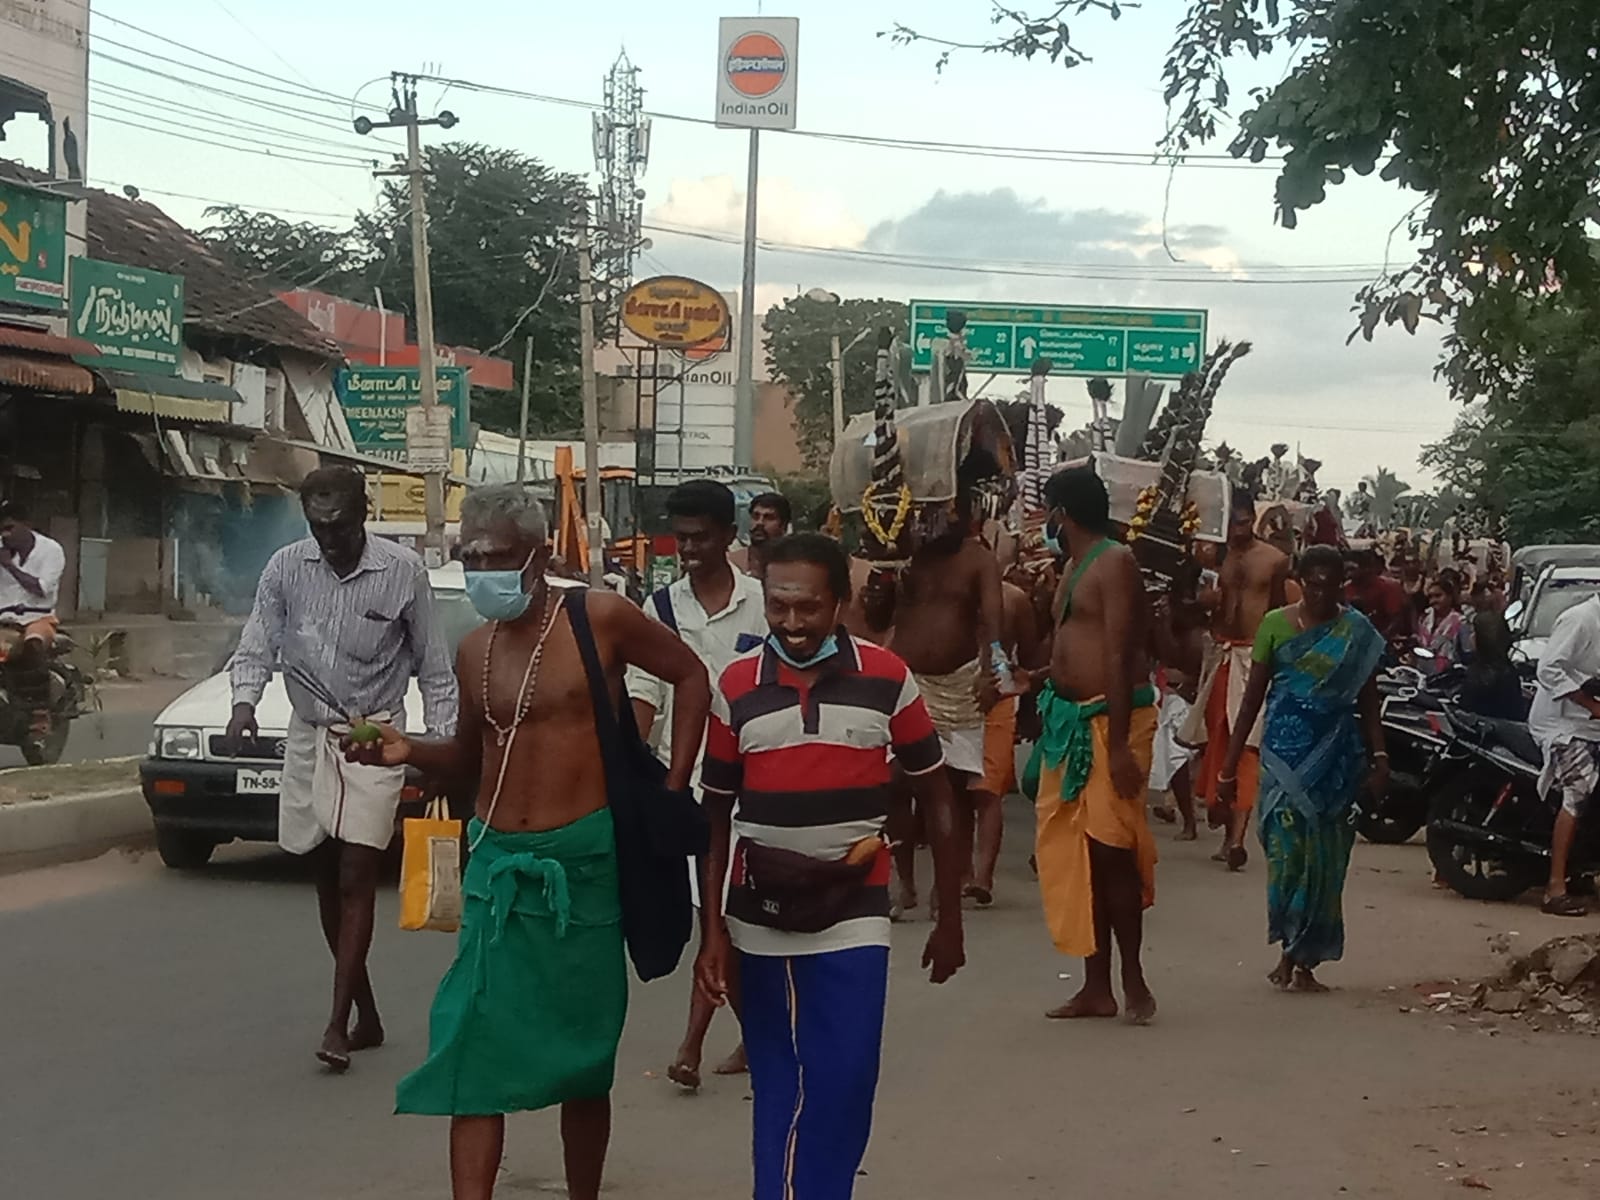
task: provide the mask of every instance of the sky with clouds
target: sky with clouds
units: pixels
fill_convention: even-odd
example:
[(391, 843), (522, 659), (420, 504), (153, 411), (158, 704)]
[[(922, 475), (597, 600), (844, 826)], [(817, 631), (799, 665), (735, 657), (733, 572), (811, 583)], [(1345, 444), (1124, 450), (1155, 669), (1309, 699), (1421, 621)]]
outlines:
[[(1417, 199), (1373, 178), (1340, 186), (1292, 232), (1273, 223), (1271, 170), (1211, 163), (1168, 170), (1145, 162), (1045, 161), (889, 149), (781, 133), (762, 136), (760, 237), (777, 247), (760, 254), (758, 299), (765, 304), (819, 285), (842, 295), (1207, 308), (1212, 337), (1249, 338), (1256, 348), (1224, 385), (1210, 432), (1253, 455), (1282, 439), (1325, 461), (1324, 482), (1345, 486), (1382, 463), (1421, 485), (1416, 452), (1448, 428), (1455, 408), (1433, 378), (1438, 332), (1346, 344), (1358, 282), (1410, 254), (1397, 225)], [(760, 6), (689, 0), (575, 5), (543, 0), (470, 0), (452, 7), (412, 0), (106, 0), (96, 3), (87, 173), (98, 183), (135, 186), (189, 225), (200, 224), (207, 201), (239, 202), (333, 221), (371, 203), (378, 185), (359, 157), (385, 157), (394, 147), (345, 133), (350, 109), (290, 94), (304, 88), (385, 104), (390, 69), (415, 70), (593, 104), (620, 49), (639, 67), (654, 125), (645, 207), (653, 245), (641, 269), (690, 274), (722, 287), (738, 286), (746, 135), (670, 118), (712, 116), (718, 16), (755, 14)], [(793, 0), (765, 11), (801, 18), (798, 113), (801, 131), (1088, 151), (1147, 152), (1165, 127), (1160, 72), (1178, 0), (1151, 0), (1116, 21), (1092, 12), (1074, 20), (1075, 39), (1094, 60), (1073, 70), (981, 54), (959, 55), (939, 73), (932, 48), (898, 45), (880, 34), (901, 22), (952, 40), (980, 40), (991, 31), (985, 0)], [(587, 109), (426, 84), (422, 105), (450, 107), (462, 120), (454, 135), (515, 148), (573, 173), (594, 170)], [(205, 147), (150, 120), (176, 104), (268, 128), (209, 136), (230, 145)], [(306, 164), (245, 151), (250, 138), (276, 140), (337, 161)], [(1089, 412), (1082, 380), (1057, 380), (1050, 395), (1077, 420)], [(1233, 93), (1282, 77), (1286, 60), (1244, 64)], [(251, 94), (326, 122), (199, 92), (193, 83)], [(152, 38), (152, 34), (255, 69), (255, 76)], [(241, 85), (271, 76), (287, 91), (263, 94)], [(1018, 382), (1002, 377), (990, 390), (1009, 396)], [(201, 76), (178, 63), (204, 65), (219, 75)]]

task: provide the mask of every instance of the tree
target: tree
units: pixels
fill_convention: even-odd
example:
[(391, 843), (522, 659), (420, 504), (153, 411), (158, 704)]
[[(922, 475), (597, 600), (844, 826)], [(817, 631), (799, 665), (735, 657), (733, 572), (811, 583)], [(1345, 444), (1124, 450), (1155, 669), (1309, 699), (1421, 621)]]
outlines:
[[(536, 346), (529, 417), (536, 433), (570, 430), (582, 425), (578, 332), (576, 232), (587, 213), (587, 189), (581, 177), (553, 170), (519, 152), (469, 143), (447, 143), (426, 152), (429, 247), (436, 335), (440, 341), (497, 353), (533, 334)], [(370, 277), (399, 308), (415, 311), (407, 186), (387, 182), (374, 211), (357, 217), (357, 234), (371, 252)], [(474, 393), (474, 419), (488, 428), (515, 433), (521, 400), (513, 393)], [(609, 295), (609, 281), (603, 281), (602, 299)]]
[(279, 289), (314, 288), (356, 300), (370, 297), (364, 286), (365, 271), (371, 260), (371, 249), (353, 229), (336, 230), (309, 222), (291, 222), (268, 212), (249, 212), (233, 204), (207, 208), (204, 215), (210, 223), (197, 234), (240, 271)]
[[(848, 299), (836, 302), (796, 295), (768, 311), (762, 325), (769, 335), (768, 350), (774, 378), (789, 388), (796, 398), (794, 422), (803, 460), (813, 472), (825, 469), (833, 448), (831, 336), (837, 332), (844, 347), (863, 331), (888, 327), (901, 332), (908, 327), (907, 305), (888, 299)], [(876, 339), (869, 334), (843, 354), (843, 396), (845, 416), (872, 410), (876, 359)]]
[(1384, 467), (1380, 466), (1375, 473), (1365, 478), (1368, 492), (1371, 496), (1370, 518), (1374, 526), (1381, 531), (1394, 525), (1399, 511), (1400, 501), (1410, 490), (1410, 485), (1399, 479), (1395, 473)]
[(776, 489), (790, 502), (792, 513), (792, 528), (797, 531), (820, 530), (833, 503), (828, 480), (825, 474), (799, 472), (780, 475), (775, 479)]
[[(1415, 331), (1424, 319), (1449, 326), (1442, 373), (1459, 399), (1505, 395), (1515, 389), (1530, 347), (1528, 318), (1577, 297), (1586, 305), (1600, 292), (1600, 268), (1589, 241), (1589, 226), (1600, 217), (1600, 55), (1600, 4), (1583, 0), (1193, 0), (1178, 22), (1163, 73), (1170, 120), (1160, 150), (1176, 159), (1214, 140), (1231, 111), (1230, 75), (1242, 57), (1288, 56), (1279, 82), (1252, 90), (1228, 149), (1236, 157), (1262, 162), (1273, 146), (1285, 149), (1274, 192), (1278, 218), (1289, 229), (1348, 175), (1374, 172), (1422, 196), (1408, 221), (1417, 260), (1359, 293), (1359, 332), (1369, 339), (1380, 322)], [(901, 42), (931, 41), (941, 46), (940, 65), (962, 47), (1047, 59), (1072, 68), (1088, 60), (1065, 19), (1092, 10), (1120, 16), (1114, 0), (1066, 0), (1039, 14), (995, 5), (996, 37), (970, 42), (934, 37), (900, 25), (888, 33)]]
[(1423, 450), (1422, 461), (1450, 484), (1472, 497), (1477, 507), (1505, 517), (1508, 538), (1515, 544), (1600, 540), (1600, 413), (1595, 410), (1600, 392), (1600, 344), (1594, 333), (1600, 326), (1600, 313), (1570, 305), (1549, 308), (1528, 320), (1521, 334), (1529, 354), (1510, 388), (1464, 410), (1448, 436)]
[[(520, 365), (522, 340), (532, 333), (536, 347), (530, 394), (530, 428), (536, 435), (582, 428), (577, 305), (577, 230), (586, 217), (587, 190), (581, 177), (556, 171), (519, 152), (466, 143), (448, 143), (426, 151), (429, 251), (437, 341), (507, 355)], [(243, 271), (283, 287), (314, 287), (369, 304), (380, 287), (391, 310), (415, 314), (408, 185), (388, 181), (372, 211), (358, 213), (352, 228), (341, 231), (228, 206), (207, 210), (211, 224), (200, 234)], [(519, 420), (520, 394), (474, 390), (473, 419), (488, 429), (515, 433)], [(615, 296), (614, 280), (597, 280), (598, 326)]]

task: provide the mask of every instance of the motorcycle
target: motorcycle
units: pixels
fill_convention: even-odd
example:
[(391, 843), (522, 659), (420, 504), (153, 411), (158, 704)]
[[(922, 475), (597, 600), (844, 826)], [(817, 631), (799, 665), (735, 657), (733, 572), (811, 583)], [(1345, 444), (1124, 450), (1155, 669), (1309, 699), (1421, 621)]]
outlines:
[[(1544, 759), (1525, 723), (1478, 716), (1453, 707), (1449, 714), (1455, 737), (1445, 756), (1459, 761), (1464, 769), (1453, 771), (1432, 802), (1426, 840), (1429, 856), (1441, 880), (1458, 893), (1473, 900), (1508, 901), (1547, 880), (1557, 804), (1537, 787)], [(1600, 870), (1600, 823), (1587, 819), (1580, 825), (1568, 867), (1572, 881), (1586, 881)]]
[(1405, 843), (1427, 823), (1430, 797), (1439, 785), (1448, 763), (1444, 753), (1454, 737), (1447, 710), (1449, 700), (1460, 689), (1465, 669), (1455, 665), (1430, 676), (1411, 666), (1396, 666), (1382, 673), (1378, 679), (1386, 744), (1390, 757), (1389, 787), (1380, 799), (1363, 798), (1357, 810), (1357, 829), (1365, 839), (1378, 844)]
[(77, 646), (65, 633), (58, 631), (47, 662), (49, 727), (41, 738), (33, 734), (33, 713), (29, 704), (17, 698), (13, 678), (14, 667), (0, 661), (0, 744), (19, 746), (28, 765), (38, 766), (57, 762), (64, 751), (72, 721), (92, 711), (92, 681), (70, 659)]

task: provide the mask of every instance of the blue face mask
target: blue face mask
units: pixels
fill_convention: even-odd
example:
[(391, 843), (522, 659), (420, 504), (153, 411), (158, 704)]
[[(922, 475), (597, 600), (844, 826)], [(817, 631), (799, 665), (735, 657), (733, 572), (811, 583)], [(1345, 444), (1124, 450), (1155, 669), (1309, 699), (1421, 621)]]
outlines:
[(1066, 557), (1065, 551), (1059, 540), (1057, 529), (1053, 522), (1047, 522), (1042, 531), (1042, 540), (1045, 547), (1051, 554), (1059, 558)]
[(838, 643), (836, 635), (830, 634), (823, 641), (815, 654), (808, 659), (803, 660), (793, 657), (786, 649), (776, 632), (767, 636), (767, 642), (782, 661), (797, 669), (804, 669), (815, 666), (838, 653)]
[(510, 570), (465, 571), (465, 590), (475, 610), (486, 620), (503, 621), (514, 621), (525, 615), (532, 598), (523, 588), (523, 574), (534, 558), (531, 553), (522, 569)]

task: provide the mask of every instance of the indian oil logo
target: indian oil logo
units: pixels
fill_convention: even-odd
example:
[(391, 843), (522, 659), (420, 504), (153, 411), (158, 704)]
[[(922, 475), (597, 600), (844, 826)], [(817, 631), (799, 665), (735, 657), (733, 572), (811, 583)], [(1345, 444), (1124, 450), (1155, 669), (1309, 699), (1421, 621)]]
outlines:
[(754, 99), (768, 96), (780, 87), (788, 74), (789, 60), (786, 50), (776, 38), (764, 32), (751, 32), (738, 37), (730, 47), (724, 66), (726, 78), (733, 89), (743, 96)]

